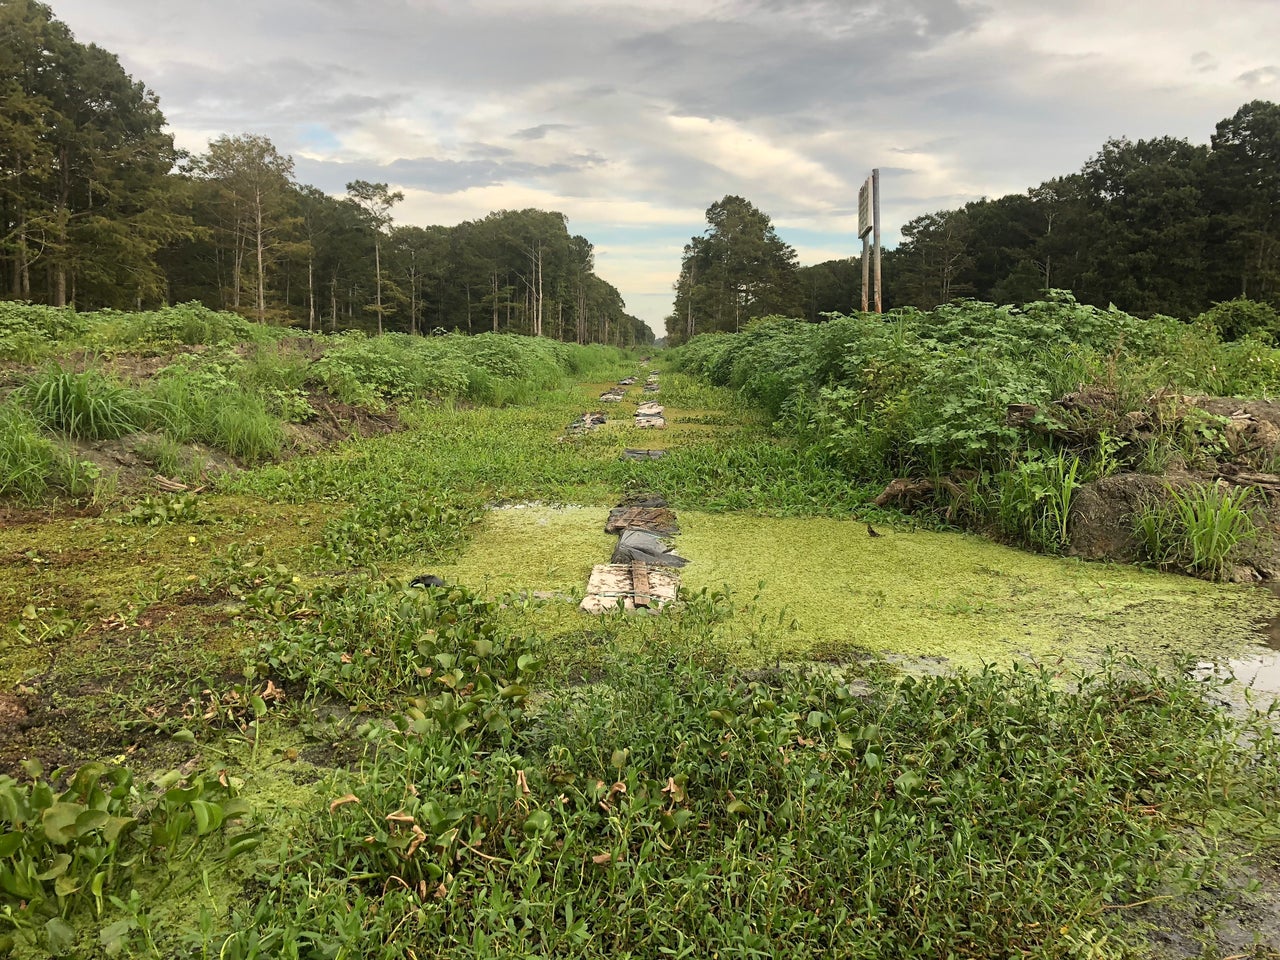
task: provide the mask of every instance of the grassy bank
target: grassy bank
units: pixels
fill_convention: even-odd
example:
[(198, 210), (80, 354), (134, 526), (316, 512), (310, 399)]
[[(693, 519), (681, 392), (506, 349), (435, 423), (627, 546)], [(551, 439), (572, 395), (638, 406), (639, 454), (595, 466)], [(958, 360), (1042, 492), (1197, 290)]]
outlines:
[[(280, 957), (805, 956), (1131, 957), (1175, 936), (1210, 955), (1247, 942), (1218, 938), (1204, 913), (1271, 916), (1276, 896), (1279, 756), (1269, 716), (1236, 718), (1215, 707), (1215, 690), (1178, 669), (1187, 657), (1243, 644), (1262, 603), (1240, 588), (1023, 554), (987, 542), (915, 528), (898, 514), (867, 512), (868, 488), (800, 445), (779, 440), (730, 390), (663, 373), (669, 430), (655, 436), (629, 423), (638, 388), (598, 432), (565, 440), (565, 427), (635, 362), (605, 355), (571, 379), (506, 378), (503, 396), (380, 396), (398, 431), (224, 472), (199, 494), (126, 490), (93, 509), (11, 504), (0, 538), (0, 941), (16, 956)], [(582, 616), (571, 602), (613, 543), (601, 530), (607, 506), (639, 488), (668, 494), (681, 516), (680, 552), (692, 559), (682, 604), (660, 616)], [(622, 461), (626, 446), (668, 448), (662, 461)], [(921, 655), (945, 673), (922, 677), (901, 667)], [(442, 573), (449, 587), (414, 589), (411, 576)], [(360, 341), (362, 354), (419, 349)], [(44, 424), (49, 443), (71, 441)], [(1107, 645), (1141, 655), (1109, 658)]]

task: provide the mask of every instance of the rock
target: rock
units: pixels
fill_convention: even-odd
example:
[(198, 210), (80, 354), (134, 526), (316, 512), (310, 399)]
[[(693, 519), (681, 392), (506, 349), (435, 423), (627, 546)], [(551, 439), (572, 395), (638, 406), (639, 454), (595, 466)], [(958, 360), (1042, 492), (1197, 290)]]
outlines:
[(1086, 485), (1077, 491), (1073, 500), (1069, 525), (1070, 554), (1084, 559), (1135, 562), (1141, 559), (1140, 546), (1133, 529), (1135, 515), (1147, 504), (1163, 498), (1168, 484), (1178, 485), (1174, 478), (1128, 473), (1105, 478)]

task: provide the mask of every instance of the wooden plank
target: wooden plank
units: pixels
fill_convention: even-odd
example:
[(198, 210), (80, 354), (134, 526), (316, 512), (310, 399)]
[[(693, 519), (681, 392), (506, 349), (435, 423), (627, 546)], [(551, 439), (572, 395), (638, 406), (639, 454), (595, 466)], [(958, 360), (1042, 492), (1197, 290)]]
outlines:
[(632, 562), (630, 571), (632, 583), (631, 587), (635, 606), (648, 608), (650, 600), (650, 587), (647, 564), (640, 562)]
[(591, 614), (598, 614), (614, 611), (620, 605), (626, 610), (659, 608), (677, 599), (680, 582), (679, 575), (673, 570), (650, 568), (646, 565), (647, 593), (643, 598), (636, 595), (632, 564), (600, 564), (593, 568), (589, 581), (586, 595), (580, 605), (580, 609)]

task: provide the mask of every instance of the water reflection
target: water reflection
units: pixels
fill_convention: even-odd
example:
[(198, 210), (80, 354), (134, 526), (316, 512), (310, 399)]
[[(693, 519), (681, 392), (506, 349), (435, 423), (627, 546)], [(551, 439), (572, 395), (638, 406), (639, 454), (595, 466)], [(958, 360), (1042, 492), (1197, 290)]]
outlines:
[[(1261, 623), (1258, 630), (1259, 645), (1247, 655), (1220, 663), (1202, 662), (1197, 665), (1195, 672), (1197, 676), (1219, 676), (1225, 678), (1233, 677), (1240, 686), (1250, 688), (1255, 692), (1255, 704), (1264, 709), (1271, 700), (1280, 700), (1280, 617), (1273, 617)], [(1280, 585), (1267, 583), (1266, 588), (1280, 594)]]

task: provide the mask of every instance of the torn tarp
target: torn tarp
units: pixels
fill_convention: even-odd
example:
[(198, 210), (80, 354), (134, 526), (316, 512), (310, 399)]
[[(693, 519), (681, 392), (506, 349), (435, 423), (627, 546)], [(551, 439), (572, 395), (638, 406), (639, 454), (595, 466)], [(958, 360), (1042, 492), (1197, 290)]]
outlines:
[(627, 530), (622, 532), (611, 559), (612, 563), (640, 562), (656, 566), (671, 567), (683, 567), (688, 561), (672, 552), (671, 548), (664, 540), (652, 533), (641, 530)]

